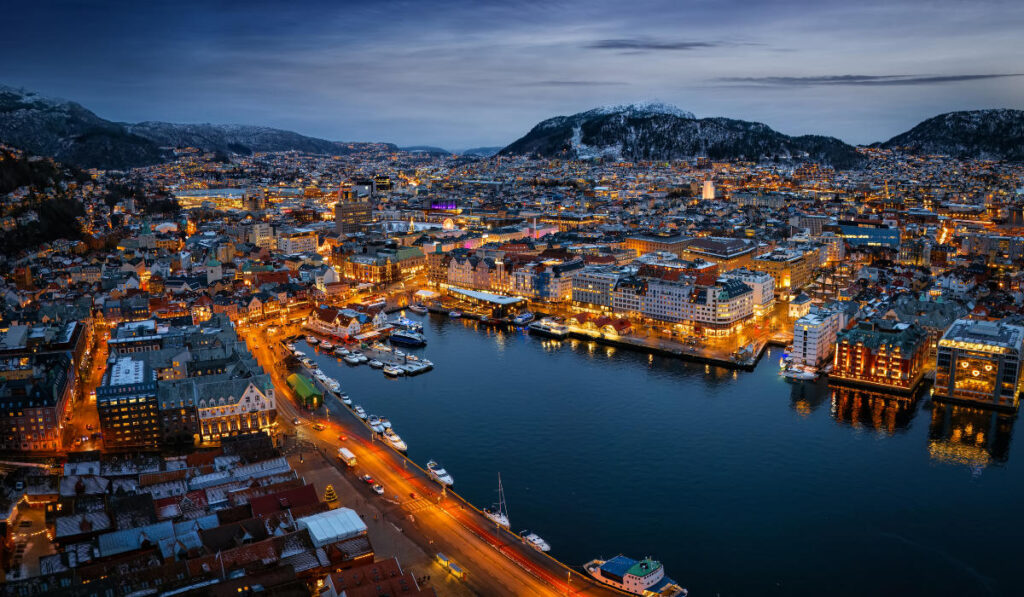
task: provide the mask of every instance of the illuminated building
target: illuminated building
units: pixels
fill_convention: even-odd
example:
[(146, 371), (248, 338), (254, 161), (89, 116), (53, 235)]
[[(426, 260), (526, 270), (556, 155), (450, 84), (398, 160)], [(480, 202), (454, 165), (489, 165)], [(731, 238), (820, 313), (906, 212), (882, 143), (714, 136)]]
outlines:
[(96, 390), (100, 427), (103, 433), (104, 447), (111, 449), (154, 449), (159, 447), (161, 435), (158, 413), (157, 376), (145, 360), (128, 356), (112, 357), (104, 376), (103, 383)]
[(995, 322), (961, 319), (954, 322), (945, 333), (938, 343), (936, 366), (935, 396), (1009, 409), (1017, 409), (1021, 378), (1021, 354), (1024, 347), (1024, 327)]
[(878, 387), (905, 393), (914, 390), (922, 379), (928, 348), (927, 333), (916, 324), (900, 323), (880, 319), (860, 322), (853, 328), (840, 331), (837, 338), (831, 379), (849, 383)]
[(810, 258), (810, 254), (800, 250), (780, 248), (757, 256), (753, 259), (750, 268), (768, 273), (775, 279), (775, 289), (777, 293), (785, 293), (798, 290), (810, 282), (816, 261)]
[(335, 206), (335, 215), (336, 231), (340, 234), (349, 234), (363, 231), (364, 227), (372, 222), (372, 205), (367, 199), (358, 195), (353, 189), (342, 186), (338, 194), (338, 201)]
[(670, 252), (679, 257), (689, 240), (688, 238), (678, 234), (646, 234), (629, 236), (622, 243), (623, 248), (634, 251), (637, 257), (648, 253), (663, 252)]
[(0, 449), (14, 451), (54, 451), (61, 448), (65, 419), (72, 400), (73, 381), (72, 376), (72, 364), (69, 354), (65, 353), (0, 361)]
[(316, 251), (318, 244), (318, 237), (316, 232), (312, 230), (304, 228), (295, 228), (288, 230), (284, 230), (279, 233), (277, 243), (278, 252), (287, 255)]
[(898, 249), (900, 245), (900, 230), (896, 228), (890, 228), (880, 224), (874, 225), (846, 223), (842, 223), (837, 226), (838, 230), (837, 235), (844, 239), (850, 246), (885, 246)]
[(715, 186), (713, 180), (705, 180), (703, 184), (702, 191), (702, 200), (715, 200)]
[(755, 317), (764, 317), (770, 315), (775, 303), (775, 279), (768, 273), (750, 270), (746, 268), (740, 268), (731, 270), (721, 275), (722, 278), (739, 280), (748, 286), (753, 290), (753, 308)]
[(794, 329), (793, 351), (789, 354), (796, 364), (816, 367), (831, 356), (839, 329), (840, 313), (824, 310), (817, 310), (806, 315), (795, 321)]
[(693, 260), (700, 259), (718, 264), (723, 272), (747, 266), (750, 264), (752, 254), (756, 248), (756, 243), (748, 240), (735, 238), (706, 237), (693, 239), (687, 242), (685, 246), (679, 253), (680, 257)]

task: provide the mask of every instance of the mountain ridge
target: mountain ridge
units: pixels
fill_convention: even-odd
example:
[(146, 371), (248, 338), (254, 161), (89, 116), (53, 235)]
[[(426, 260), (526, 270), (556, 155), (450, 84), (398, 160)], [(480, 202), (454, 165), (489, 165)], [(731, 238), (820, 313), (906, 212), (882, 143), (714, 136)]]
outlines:
[(1006, 109), (987, 109), (947, 112), (922, 121), (910, 129), (883, 142), (874, 143), (870, 146), (890, 149), (899, 149), (916, 154), (940, 154), (949, 156), (1024, 162), (1024, 110)]

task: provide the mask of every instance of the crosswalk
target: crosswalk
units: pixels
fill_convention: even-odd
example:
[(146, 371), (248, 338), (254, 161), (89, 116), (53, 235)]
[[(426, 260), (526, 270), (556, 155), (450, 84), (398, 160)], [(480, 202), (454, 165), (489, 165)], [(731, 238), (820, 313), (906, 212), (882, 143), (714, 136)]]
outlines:
[(432, 505), (430, 501), (424, 498), (417, 498), (403, 503), (403, 508), (407, 511), (411, 513), (419, 512), (428, 508)]

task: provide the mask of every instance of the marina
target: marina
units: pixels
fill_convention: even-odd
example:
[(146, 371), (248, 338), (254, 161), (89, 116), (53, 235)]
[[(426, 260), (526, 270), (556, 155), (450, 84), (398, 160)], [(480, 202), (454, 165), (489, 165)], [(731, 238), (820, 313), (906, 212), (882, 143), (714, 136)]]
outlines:
[[(580, 568), (599, 554), (652, 555), (692, 594), (759, 594), (783, 586), (786, 594), (811, 596), (829, 577), (850, 579), (831, 595), (871, 595), (878, 583), (917, 587), (935, 594), (971, 594), (981, 573), (1003, 587), (1014, 584), (1004, 510), (961, 508), (962, 504), (1024, 494), (1024, 482), (1013, 469), (1023, 457), (1012, 440), (1012, 421), (965, 413), (921, 398), (914, 400), (830, 387), (824, 379), (790, 384), (779, 372), (780, 349), (770, 348), (753, 371), (726, 369), (569, 338), (561, 340), (531, 335), (524, 327), (493, 328), (467, 318), (412, 315), (423, 322), (431, 357), (441, 365), (428, 375), (387, 379), (369, 367), (352, 367), (299, 341), (298, 345), (368, 413), (387, 413), (416, 463), (434, 460), (458, 477), (458, 493), (480, 507), (499, 502), (497, 472), (517, 527), (538, 530), (557, 559)], [(936, 549), (955, 555), (961, 564), (924, 572)], [(997, 550), (983, 557), (962, 549), (961, 541), (990, 544)], [(866, 550), (877, 554), (871, 574), (861, 574), (857, 561)], [(860, 511), (887, 512), (882, 525), (864, 525)], [(735, 556), (753, 563), (741, 577), (728, 563)], [(919, 509), (920, 497), (938, 491), (947, 497)], [(339, 401), (328, 401), (327, 408), (338, 416), (351, 417)], [(542, 433), (544, 442), (521, 442), (527, 431)], [(928, 527), (934, 517), (950, 522), (949, 530)], [(655, 450), (643, 439), (654, 432), (661, 438)], [(494, 379), (486, 399), (475, 390)], [(829, 528), (828, 537), (804, 532), (812, 528)], [(623, 416), (626, 410), (655, 414), (648, 417)], [(564, 376), (568, 368), (578, 372), (570, 382)], [(622, 456), (611, 461), (600, 457), (609, 452)], [(608, 517), (609, 509), (630, 514)]]

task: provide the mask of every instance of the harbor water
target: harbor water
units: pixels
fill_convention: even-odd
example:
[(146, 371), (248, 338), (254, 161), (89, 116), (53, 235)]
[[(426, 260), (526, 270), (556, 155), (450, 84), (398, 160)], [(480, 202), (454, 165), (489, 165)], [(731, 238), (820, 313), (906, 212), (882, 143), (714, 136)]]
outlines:
[(355, 367), (299, 344), (368, 413), (387, 416), (409, 446), (408, 456), (422, 465), (433, 457), (455, 477), (454, 489), (480, 507), (497, 501), (497, 475), (501, 475), (513, 530), (534, 530), (552, 545), (552, 555), (575, 567), (597, 556), (651, 556), (665, 563), (668, 574), (696, 595), (1020, 595), (1024, 588), (1016, 563), (1024, 516), (1019, 506), (1024, 495), (1023, 455), (1012, 440), (1014, 419), (933, 402), (926, 395), (915, 401), (829, 387), (825, 382), (790, 384), (778, 375), (779, 348), (771, 350), (753, 372), (734, 371), (571, 340), (557, 341), (528, 336), (525, 330), (499, 330), (438, 315), (422, 317), (406, 312), (406, 316), (424, 321), (428, 346), (410, 351), (434, 361), (435, 370), (410, 378), (390, 379), (366, 365)]

